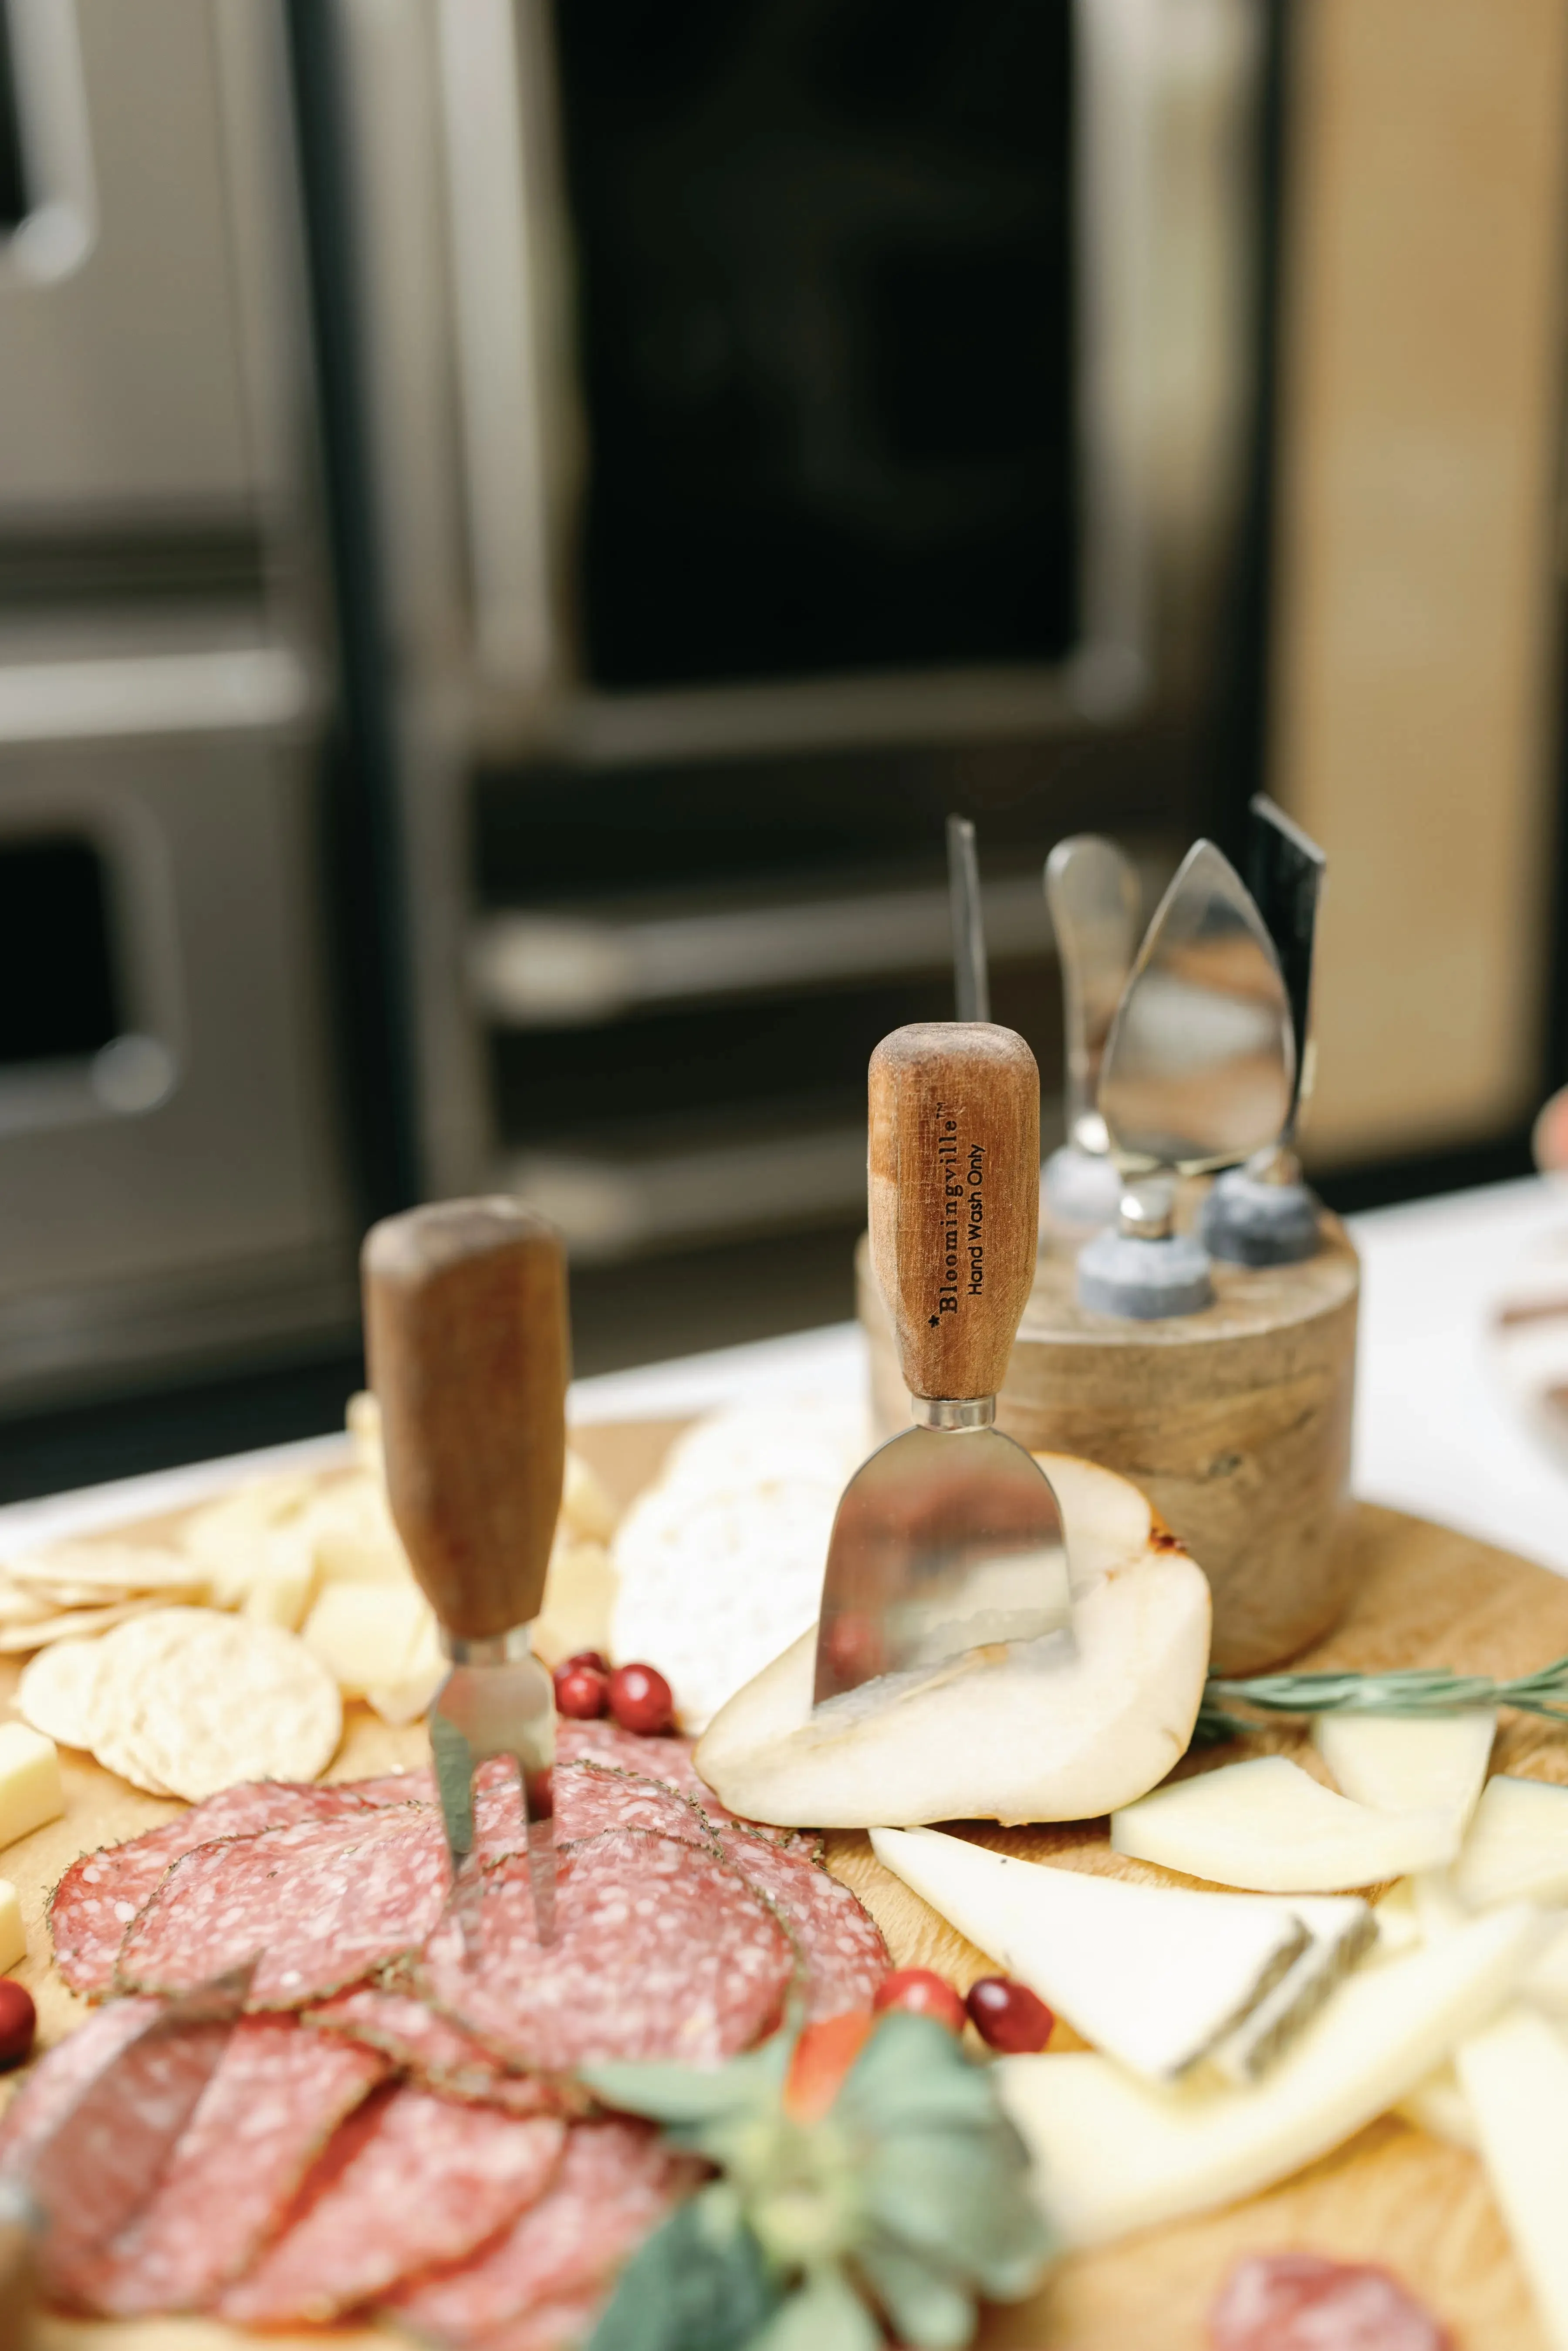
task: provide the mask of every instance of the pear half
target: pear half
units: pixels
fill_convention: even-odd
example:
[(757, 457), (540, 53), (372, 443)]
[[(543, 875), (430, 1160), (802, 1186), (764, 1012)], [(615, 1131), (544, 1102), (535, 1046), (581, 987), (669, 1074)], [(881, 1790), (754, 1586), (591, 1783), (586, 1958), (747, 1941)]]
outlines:
[(969, 1817), (1015, 1823), (1092, 1819), (1127, 1804), (1160, 1782), (1186, 1750), (1207, 1671), (1211, 1597), (1203, 1572), (1155, 1518), (1144, 1495), (1121, 1476), (1072, 1458), (1038, 1454), (1061, 1507), (1074, 1589), (1074, 1645), (1065, 1656), (1060, 1639), (992, 1648), (932, 1672), (871, 1682), (812, 1712), (816, 1628), (782, 1653), (723, 1706), (696, 1749), (695, 1767), (725, 1804), (743, 1815), (779, 1826), (909, 1826)]

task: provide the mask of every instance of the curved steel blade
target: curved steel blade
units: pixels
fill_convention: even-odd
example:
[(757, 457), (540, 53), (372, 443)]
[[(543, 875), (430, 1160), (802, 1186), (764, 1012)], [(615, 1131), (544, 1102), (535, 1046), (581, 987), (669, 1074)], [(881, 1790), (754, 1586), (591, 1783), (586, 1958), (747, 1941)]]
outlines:
[(1233, 867), (1214, 844), (1200, 840), (1188, 852), (1160, 904), (1136, 960), (1111, 1031), (1101, 1077), (1099, 1102), (1117, 1162), (1130, 1176), (1163, 1168), (1192, 1173), (1235, 1164), (1276, 1140), (1285, 1129), (1293, 1099), (1296, 1062), (1291, 1009), (1278, 957), (1256, 907)]
[(1044, 871), (1044, 887), (1061, 975), (1065, 1027), (1068, 1136), (1078, 1147), (1103, 1154), (1107, 1140), (1096, 1101), (1103, 1052), (1136, 949), (1141, 893), (1135, 868), (1116, 844), (1095, 835), (1079, 835), (1059, 841), (1050, 853)]

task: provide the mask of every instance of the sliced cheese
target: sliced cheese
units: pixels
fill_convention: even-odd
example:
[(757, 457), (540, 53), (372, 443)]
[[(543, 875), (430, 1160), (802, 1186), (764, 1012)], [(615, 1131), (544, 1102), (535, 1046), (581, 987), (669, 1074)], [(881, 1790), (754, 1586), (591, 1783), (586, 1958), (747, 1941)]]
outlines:
[(1537, 1949), (1542, 1929), (1538, 1913), (1521, 1904), (1472, 1921), (1441, 1944), (1351, 1975), (1264, 2081), (1244, 2090), (1194, 2082), (1162, 2090), (1137, 2081), (1108, 2057), (1088, 2053), (1004, 2059), (994, 2071), (1004, 2102), (1030, 2148), (1044, 2210), (1071, 2245), (1091, 2244), (1250, 2195), (1321, 2157), (1402, 2098), (1464, 2038), (1479, 2030), (1509, 1997)]
[(1521, 1986), (1521, 1996), (1543, 2012), (1561, 2022), (1568, 2020), (1568, 1924), (1558, 1912), (1558, 1923), (1551, 1938)]
[(9, 1882), (0, 1878), (0, 1974), (10, 1970), (25, 1959), (26, 1952), (26, 1936), (17, 1888)]
[(1458, 2049), (1455, 2067), (1471, 2113), (1483, 2161), (1517, 2255), (1531, 2284), (1543, 2334), (1556, 2351), (1568, 2351), (1568, 2047), (1552, 2023), (1516, 2004)]
[(1377, 1928), (1376, 1959), (1381, 1959), (1400, 1955), (1419, 1946), (1424, 1938), (1415, 1900), (1413, 1881), (1406, 1877), (1395, 1883), (1375, 1905), (1374, 1915)]
[[(1293, 1896), (1289, 1907), (1308, 1932), (1309, 1941), (1283, 1975), (1213, 2052), (1213, 2061), (1224, 2077), (1239, 2084), (1255, 2080), (1270, 2067), (1322, 2006), (1342, 1978), (1369, 1952), (1378, 1936), (1375, 1916), (1369, 1903), (1354, 1896)], [(1264, 1901), (1267, 1897), (1253, 1896), (1241, 1898)]]
[(254, 1621), (273, 1625), (289, 1631), (298, 1631), (308, 1616), (317, 1593), (318, 1571), (314, 1549), (298, 1530), (281, 1531), (269, 1541), (244, 1598), (241, 1611)]
[(407, 1724), (425, 1715), (448, 1668), (449, 1661), (441, 1648), (439, 1630), (433, 1612), (427, 1606), (410, 1653), (393, 1678), (369, 1686), (365, 1693), (368, 1703), (383, 1720), (394, 1725)]
[(1461, 1901), (1472, 1911), (1518, 1898), (1551, 1902), (1568, 1898), (1568, 1787), (1500, 1774), (1490, 1781), (1481, 1796), (1454, 1872), (1454, 1886)]
[(407, 1583), (328, 1583), (321, 1591), (305, 1624), (302, 1636), (307, 1646), (333, 1676), (343, 1697), (362, 1698), (371, 1690), (401, 1686), (415, 1660), (416, 1648), (431, 1617), (430, 1607), (411, 1580)]
[(1200, 2059), (1262, 1996), (1306, 1946), (1307, 1933), (1289, 1908), (1251, 1899), (1142, 1886), (1007, 1856), (949, 1834), (920, 1829), (872, 1831), (876, 1856), (981, 1949), (1023, 1981), (1095, 2047), (1154, 2080), (1174, 2078)]
[(1496, 1709), (1476, 1709), (1422, 1719), (1336, 1713), (1318, 1717), (1312, 1737), (1340, 1792), (1347, 1798), (1377, 1810), (1398, 1812), (1437, 1811), (1454, 1814), (1461, 1832), (1468, 1823), (1484, 1785), (1497, 1723)]
[(559, 1528), (550, 1556), (541, 1607), (533, 1627), (532, 1645), (536, 1653), (551, 1667), (581, 1650), (594, 1650), (612, 1656), (611, 1628), (618, 1580), (609, 1552), (601, 1543), (580, 1541)]
[(1326, 1790), (1287, 1758), (1269, 1756), (1237, 1763), (1157, 1790), (1112, 1816), (1112, 1849), (1216, 1884), (1275, 1893), (1333, 1891), (1356, 1887), (1451, 1861), (1459, 1844), (1457, 1822), (1440, 1812), (1390, 1813), (1375, 1811)]
[(5, 1847), (62, 1814), (65, 1809), (57, 1750), (53, 1740), (22, 1722), (0, 1723), (0, 1848)]
[(1432, 2135), (1471, 2151), (1477, 2150), (1478, 2141), (1473, 2112), (1451, 2061), (1434, 2069), (1396, 2104), (1395, 2110), (1404, 2119)]

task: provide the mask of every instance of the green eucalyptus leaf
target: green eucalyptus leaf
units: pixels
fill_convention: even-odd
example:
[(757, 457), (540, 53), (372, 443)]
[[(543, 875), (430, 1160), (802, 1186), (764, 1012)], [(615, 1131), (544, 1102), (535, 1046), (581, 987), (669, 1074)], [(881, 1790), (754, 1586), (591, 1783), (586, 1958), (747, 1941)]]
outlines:
[(777, 2035), (761, 2048), (718, 2066), (695, 2067), (668, 2063), (609, 2062), (580, 2067), (580, 2079), (610, 2106), (669, 2125), (692, 2125), (770, 2105), (779, 2096), (788, 2067), (791, 2045), (785, 2035)]
[(588, 2351), (739, 2351), (767, 2323), (779, 2303), (779, 2290), (727, 2189), (718, 2186), (685, 2200), (643, 2243), (622, 2270), (613, 2296), (592, 2333)]
[[(883, 2351), (883, 2330), (837, 2265), (818, 2270), (795, 2292), (787, 2297), (768, 2323), (746, 2343), (746, 2351)], [(600, 2351), (596, 2337), (591, 2351)]]
[(907, 2134), (880, 2143), (868, 2163), (862, 2181), (864, 2200), (879, 2229), (911, 2251), (930, 2255), (1000, 2298), (1029, 2291), (1051, 2257), (1051, 2234), (1030, 2192), (1029, 2175), (1009, 2135), (949, 2133)]
[(973, 2297), (944, 2269), (883, 2239), (874, 2239), (861, 2246), (855, 2263), (885, 2314), (900, 2341), (918, 2351), (958, 2351), (971, 2340), (977, 2322)]

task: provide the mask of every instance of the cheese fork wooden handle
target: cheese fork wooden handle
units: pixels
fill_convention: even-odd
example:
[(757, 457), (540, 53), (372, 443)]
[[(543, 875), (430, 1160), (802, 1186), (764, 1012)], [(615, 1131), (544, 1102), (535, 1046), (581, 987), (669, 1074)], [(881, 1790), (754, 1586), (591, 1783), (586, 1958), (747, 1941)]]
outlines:
[(368, 1374), (381, 1405), (389, 1503), (417, 1579), (446, 1631), (465, 1640), (486, 1640), (533, 1619), (539, 1611), (562, 1489), (569, 1345), (564, 1254), (555, 1228), (514, 1199), (493, 1197), (435, 1203), (382, 1221), (368, 1234), (361, 1256)]
[(995, 1024), (953, 1022), (910, 1025), (885, 1037), (872, 1057), (869, 1074), (869, 1220), (873, 1265), (893, 1322), (904, 1378), (912, 1395), (931, 1400), (993, 1396), (1000, 1387), (1035, 1272), (1039, 1214), (1039, 1074), (1031, 1050), (1017, 1033)]

